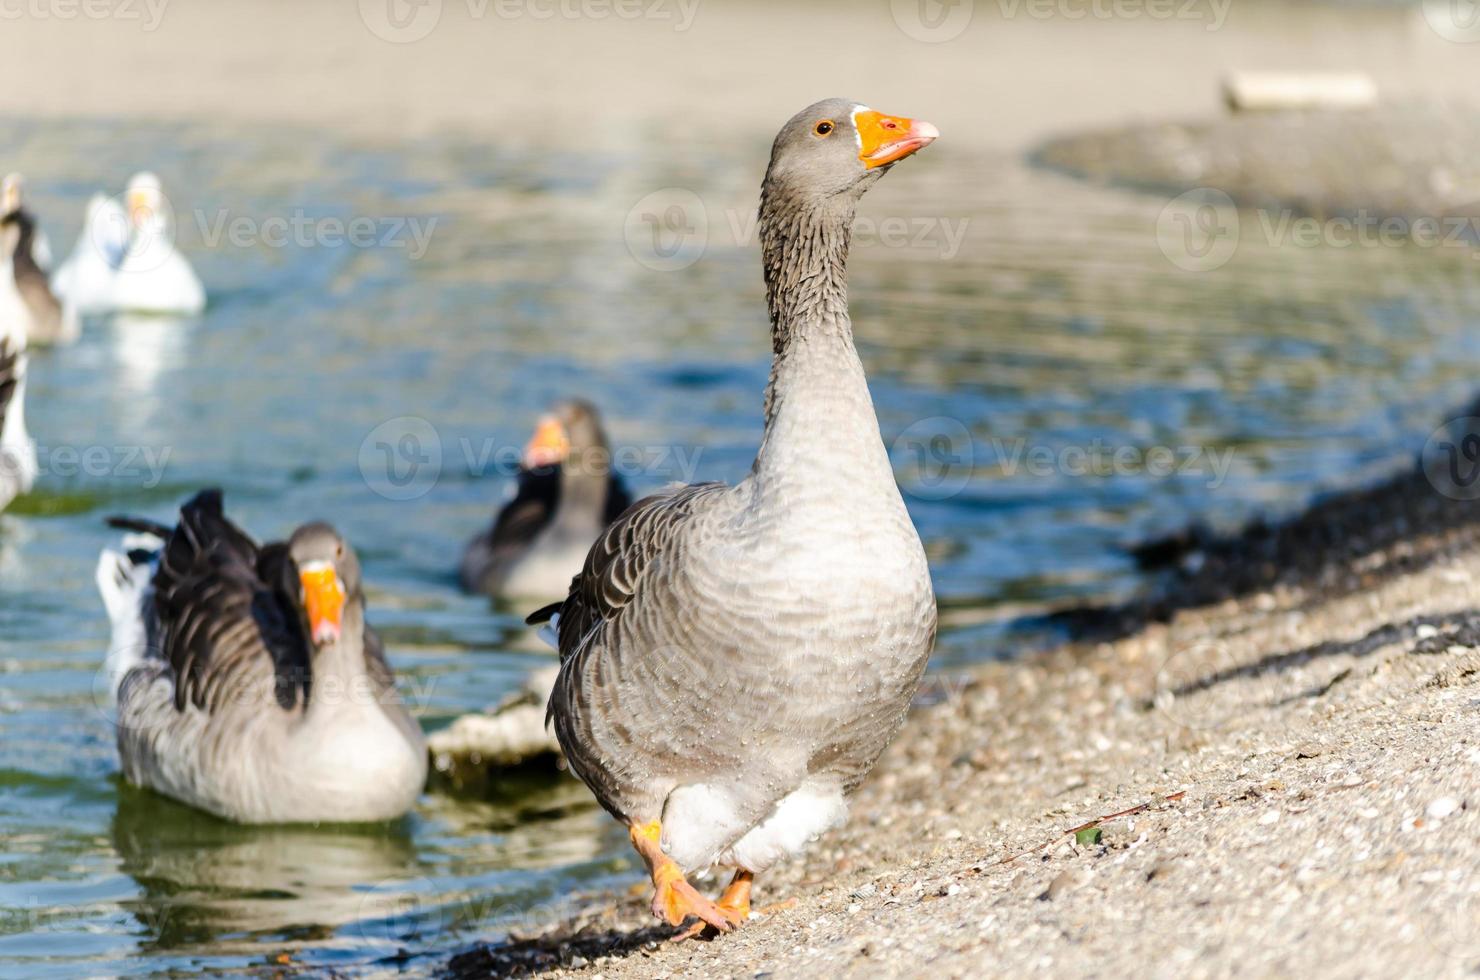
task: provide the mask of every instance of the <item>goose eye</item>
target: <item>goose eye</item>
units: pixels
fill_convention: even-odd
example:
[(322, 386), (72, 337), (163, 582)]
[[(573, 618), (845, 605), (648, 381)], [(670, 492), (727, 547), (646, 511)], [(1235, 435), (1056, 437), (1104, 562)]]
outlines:
[(814, 128), (814, 132), (819, 136), (826, 137), (834, 130), (834, 123), (829, 120), (824, 120), (817, 123)]

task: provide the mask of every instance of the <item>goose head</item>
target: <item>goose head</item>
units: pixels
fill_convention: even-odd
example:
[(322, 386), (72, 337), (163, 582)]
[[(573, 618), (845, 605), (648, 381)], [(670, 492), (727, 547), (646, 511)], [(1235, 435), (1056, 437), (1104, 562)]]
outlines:
[(13, 172), (6, 175), (0, 183), (0, 215), (10, 215), (19, 210), (22, 204), (22, 195), (24, 183), (23, 177), (18, 173)]
[[(596, 408), (586, 400), (574, 399), (558, 403), (542, 416), (523, 452), (522, 463), (526, 469), (541, 469), (574, 462), (579, 469), (601, 469), (604, 474), (608, 460), (607, 442)], [(592, 459), (592, 454), (600, 454), (601, 459)]]
[(361, 573), (357, 557), (352, 547), (328, 523), (316, 522), (299, 527), (288, 541), (288, 552), (297, 571), (298, 596), (306, 627), (306, 634), (316, 650), (338, 642), (342, 634), (346, 604), (360, 595)]
[(128, 183), (125, 194), (125, 204), (130, 225), (136, 230), (152, 229), (167, 222), (165, 202), (159, 178), (150, 172), (142, 172), (133, 176)]
[(782, 127), (774, 142), (765, 182), (768, 189), (800, 203), (819, 203), (842, 195), (856, 199), (894, 164), (935, 141), (940, 132), (928, 122), (883, 113), (851, 100), (837, 98), (820, 101), (798, 113)]

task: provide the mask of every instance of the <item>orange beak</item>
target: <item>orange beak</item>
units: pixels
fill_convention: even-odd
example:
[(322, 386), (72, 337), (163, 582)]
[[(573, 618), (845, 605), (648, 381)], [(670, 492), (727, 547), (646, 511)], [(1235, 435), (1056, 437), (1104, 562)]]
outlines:
[(563, 426), (554, 416), (546, 416), (541, 419), (524, 451), (523, 461), (525, 468), (534, 469), (561, 463), (565, 460), (569, 452), (569, 439)]
[(855, 112), (854, 120), (860, 141), (859, 158), (870, 169), (890, 164), (914, 153), (935, 140), (940, 134), (935, 126), (925, 121), (886, 115), (870, 109), (860, 109)]
[(300, 567), (300, 579), (312, 640), (315, 646), (322, 646), (338, 640), (341, 634), (342, 615), (346, 597), (343, 586), (333, 565), (327, 562), (311, 562)]

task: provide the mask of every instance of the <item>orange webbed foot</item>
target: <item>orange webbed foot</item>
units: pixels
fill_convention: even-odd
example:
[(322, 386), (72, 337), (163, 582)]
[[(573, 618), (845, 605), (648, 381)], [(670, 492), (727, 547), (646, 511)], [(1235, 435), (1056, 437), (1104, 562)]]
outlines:
[(655, 889), (651, 907), (655, 916), (674, 926), (680, 925), (692, 916), (698, 919), (697, 927), (674, 937), (680, 939), (695, 935), (708, 926), (722, 933), (732, 930), (735, 924), (718, 905), (701, 895), (686, 879), (677, 864), (663, 853), (659, 844), (661, 828), (657, 820), (645, 825), (631, 825), (630, 834), (634, 847), (647, 864)]

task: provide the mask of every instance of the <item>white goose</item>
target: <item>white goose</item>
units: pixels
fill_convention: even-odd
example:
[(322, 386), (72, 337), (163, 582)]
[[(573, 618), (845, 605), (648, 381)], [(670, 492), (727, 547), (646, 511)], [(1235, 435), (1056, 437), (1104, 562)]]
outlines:
[(66, 307), (78, 314), (106, 313), (112, 310), (115, 281), (129, 247), (130, 225), (123, 207), (115, 200), (96, 192), (87, 204), (84, 226), (69, 256), (53, 277), (53, 290)]
[(132, 230), (128, 250), (115, 278), (112, 293), (112, 308), (126, 312), (189, 315), (201, 312), (206, 306), (206, 295), (201, 282), (188, 262), (174, 247), (172, 224), (158, 178), (147, 171), (132, 177), (126, 192), (127, 213)]
[(14, 256), (22, 241), (22, 229), (16, 212), (0, 217), (0, 511), (17, 496), (30, 490), (37, 475), (38, 465), (34, 444), (26, 428), (24, 402), (27, 363), (25, 326), (28, 316), (24, 299), (17, 286), (14, 274)]

